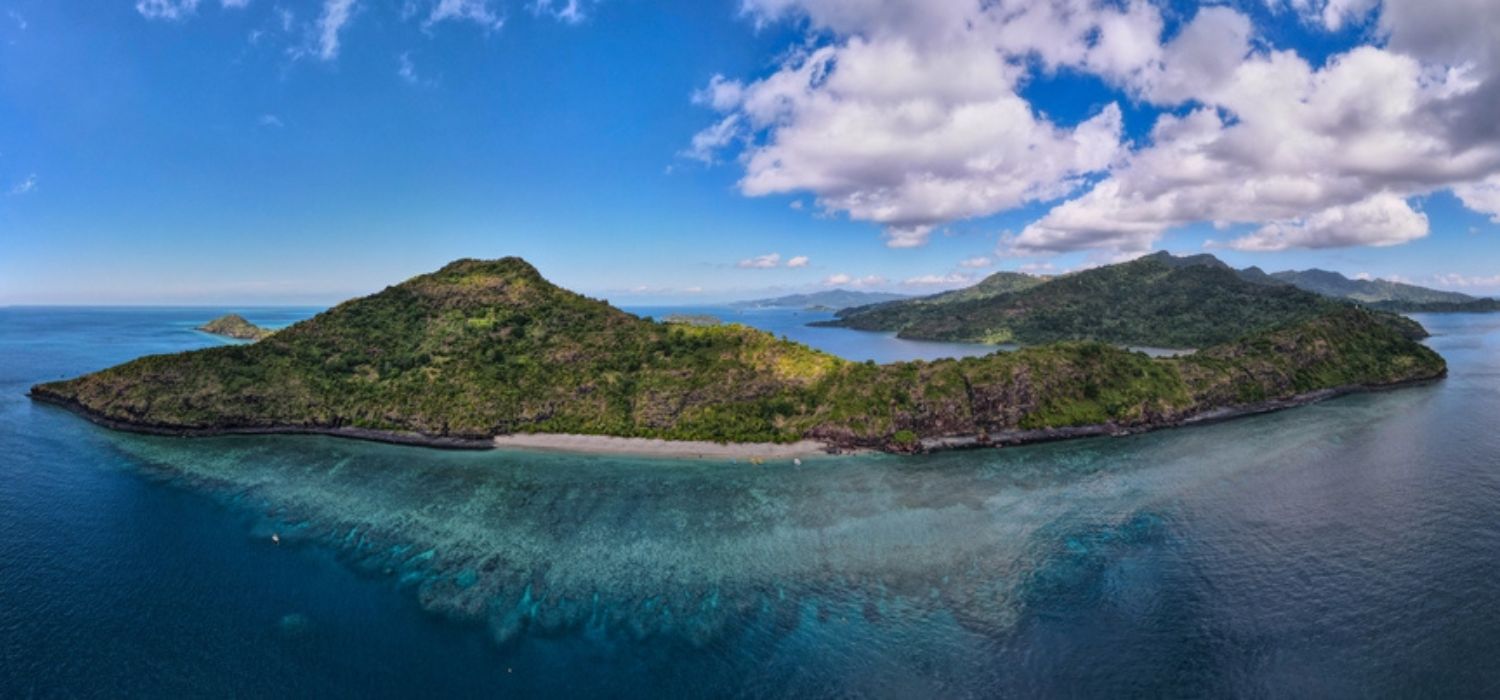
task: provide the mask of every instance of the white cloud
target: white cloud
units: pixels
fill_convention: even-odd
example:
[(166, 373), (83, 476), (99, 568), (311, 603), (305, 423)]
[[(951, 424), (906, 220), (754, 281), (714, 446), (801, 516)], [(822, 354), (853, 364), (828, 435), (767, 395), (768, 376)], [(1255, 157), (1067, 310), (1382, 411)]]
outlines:
[(690, 148), (680, 154), (685, 157), (711, 164), (717, 161), (716, 155), (722, 148), (728, 144), (738, 135), (740, 118), (738, 114), (729, 114), (714, 125), (698, 132), (692, 137)]
[(323, 9), (316, 26), (316, 54), (322, 61), (331, 61), (337, 57), (340, 47), (340, 32), (351, 19), (356, 8), (356, 0), (324, 0)]
[(257, 120), (258, 124), (263, 127), (280, 128), (284, 126), (284, 122), (277, 116), (273, 114), (262, 114)]
[(1500, 223), (1500, 173), (1480, 181), (1455, 185), (1453, 191), (1466, 207), (1473, 211), (1491, 215), (1491, 222)]
[[(1370, 26), (1369, 44), (1333, 56), (1320, 65), (1266, 43), (1244, 13), (1227, 4), (1203, 4), (1165, 41), (1163, 11), (1147, 0), (881, 0), (744, 0), (744, 12), (758, 24), (789, 20), (803, 22), (809, 40), (759, 80), (714, 77), (693, 99), (723, 115), (694, 141), (707, 152), (738, 147), (744, 195), (808, 192), (823, 211), (879, 224), (890, 247), (917, 247), (943, 224), (1053, 200), (1064, 200), (1007, 242), (1011, 252), (1031, 255), (1090, 249), (1106, 259), (1150, 250), (1166, 230), (1200, 222), (1255, 229), (1233, 246), (1269, 248), (1396, 244), (1426, 235), (1428, 223), (1407, 201), (1449, 187), (1472, 209), (1500, 218), (1500, 124), (1492, 108), (1500, 102), (1500, 4), (1491, 0), (1266, 0), (1273, 12), (1288, 8), (1328, 30)], [(1111, 103), (1080, 125), (1055, 124), (1018, 94), (1019, 84), (1057, 68), (1095, 75), (1149, 106), (1171, 108), (1135, 148), (1121, 142), (1121, 112)]]
[(990, 257), (980, 256), (960, 261), (959, 267), (974, 269), (990, 267), (993, 263)]
[(488, 0), (438, 0), (423, 24), (424, 29), (429, 29), (437, 23), (445, 21), (471, 21), (488, 31), (497, 30), (503, 27), (505, 20), (492, 9)]
[(415, 66), (410, 57), (409, 52), (403, 52), (397, 56), (398, 62), (397, 74), (406, 84), (418, 85), (421, 81), (416, 71)]
[(946, 274), (930, 274), (907, 278), (901, 282), (906, 286), (934, 286), (953, 287), (967, 285), (973, 283), (973, 276), (961, 273), (954, 272)]
[(546, 14), (566, 23), (575, 24), (583, 21), (587, 17), (583, 8), (584, 0), (535, 0), (531, 7), (533, 12), (537, 14)]
[(38, 182), (38, 178), (36, 174), (32, 173), (16, 184), (8, 191), (8, 195), (15, 196), (24, 195), (30, 193), (35, 190)]
[(1428, 221), (1425, 215), (1415, 211), (1401, 198), (1383, 193), (1349, 206), (1331, 207), (1306, 218), (1267, 224), (1252, 234), (1230, 241), (1230, 248), (1249, 251), (1274, 251), (1292, 248), (1326, 248), (1364, 245), (1381, 247), (1404, 243), (1428, 235)]
[(862, 277), (854, 277), (845, 273), (838, 273), (826, 277), (823, 281), (823, 285), (829, 287), (845, 287), (857, 289), (879, 286), (886, 284), (887, 280), (877, 275), (869, 275)]
[(787, 260), (786, 267), (791, 268), (800, 268), (807, 267), (810, 261), (808, 256), (795, 256)]
[(16, 25), (19, 30), (24, 31), (29, 28), (29, 24), (23, 15), (17, 11), (12, 9), (13, 10), (7, 10), (7, 15)]
[(1471, 289), (1475, 288), (1484, 289), (1500, 289), (1500, 275), (1484, 275), (1470, 276), (1454, 273), (1434, 275), (1431, 279), (1430, 284), (1435, 287), (1458, 288)]
[(778, 267), (781, 260), (781, 255), (775, 252), (741, 260), (737, 263), (737, 267), (747, 269), (768, 269)]
[(1427, 234), (1427, 220), (1402, 200), (1500, 171), (1500, 141), (1472, 141), (1465, 103), (1479, 86), (1467, 72), (1432, 70), (1414, 58), (1375, 47), (1361, 47), (1335, 57), (1317, 70), (1293, 52), (1273, 51), (1249, 55), (1226, 80), (1196, 96), (1205, 105), (1184, 116), (1162, 115), (1153, 129), (1150, 144), (1132, 154), (1112, 175), (1078, 198), (1062, 203), (1012, 241), (1020, 252), (1056, 252), (1085, 249), (1147, 251), (1166, 229), (1201, 221), (1259, 224), (1260, 231), (1232, 243), (1235, 247), (1259, 250), (1395, 244), (1419, 238)]
[[(194, 14), (202, 0), (137, 0), (135, 8), (140, 14), (148, 19), (159, 19), (173, 21), (185, 18)], [(220, 0), (220, 5), (225, 8), (238, 9), (248, 6), (250, 0)], [(26, 28), (25, 22), (12, 10), (9, 14), (20, 23), (22, 29)]]
[(1353, 275), (1352, 278), (1356, 280), (1365, 281), (1371, 281), (1376, 279), (1371, 273), (1367, 272), (1360, 272)]
[[(810, 191), (824, 211), (882, 224), (889, 247), (919, 247), (939, 225), (1067, 195), (1089, 174), (1105, 171), (1120, 155), (1121, 113), (1117, 105), (1106, 104), (1094, 117), (1072, 127), (1061, 127), (1040, 116), (1016, 91), (1025, 71), (1018, 59), (1035, 53), (1050, 65), (1087, 62), (1089, 36), (1103, 36), (1091, 59), (1123, 72), (1141, 57), (1140, 20), (1156, 27), (1160, 20), (1148, 6), (1138, 2), (1123, 10), (1088, 6), (1075, 13), (1057, 3), (893, 1), (855, 4), (841, 0), (749, 0), (744, 10), (761, 23), (798, 15), (833, 37), (822, 45), (791, 54), (771, 75), (747, 83), (715, 76), (694, 100), (734, 118), (744, 138), (742, 192), (749, 196)], [(700, 143), (725, 142), (723, 118), (695, 139)]]
[(195, 12), (200, 0), (138, 0), (134, 7), (140, 14), (148, 19), (161, 19), (175, 21), (190, 15)]

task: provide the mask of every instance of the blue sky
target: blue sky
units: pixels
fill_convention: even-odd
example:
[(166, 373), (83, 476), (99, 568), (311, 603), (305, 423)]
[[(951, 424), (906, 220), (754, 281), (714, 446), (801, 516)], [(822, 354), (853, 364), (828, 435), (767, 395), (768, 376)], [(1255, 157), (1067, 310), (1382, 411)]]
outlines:
[[(333, 303), (465, 257), (524, 256), (559, 284), (624, 303), (692, 303), (845, 285), (921, 293), (965, 284), (993, 270), (1065, 271), (1157, 250), (1216, 253), (1232, 263), (1276, 270), (1316, 266), (1480, 293), (1500, 293), (1500, 140), (1463, 120), (1466, 102), (1489, 96), (1500, 18), (1430, 28), (1395, 0), (1246, 0), (1206, 11), (1194, 4), (1066, 0), (998, 3), (922, 2), (839, 3), (816, 0), (527, 2), (500, 0), (134, 0), (100, 2), (0, 0), (0, 303)], [(1250, 74), (1324, 112), (1276, 113)], [(1174, 41), (1198, 33), (1243, 39), (1226, 57), (1201, 55), (1234, 41)], [(1223, 70), (1210, 76), (1186, 71), (1217, 59)], [(1083, 8), (1063, 22), (1051, 6)]]

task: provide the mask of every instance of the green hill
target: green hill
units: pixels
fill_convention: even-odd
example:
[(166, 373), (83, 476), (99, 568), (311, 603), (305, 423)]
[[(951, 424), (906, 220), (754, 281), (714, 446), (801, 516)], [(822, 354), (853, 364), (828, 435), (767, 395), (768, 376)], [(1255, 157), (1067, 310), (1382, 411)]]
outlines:
[[(1378, 386), (1442, 376), (1443, 360), (1392, 326), (1389, 318), (1342, 305), (1323, 306), (1275, 329), (1253, 333), (1185, 358), (1155, 359), (1095, 342), (1070, 342), (977, 358), (881, 365), (849, 362), (740, 325), (701, 326), (650, 322), (553, 285), (519, 258), (491, 261), (463, 260), (304, 320), (255, 343), (142, 358), (80, 378), (33, 386), (32, 397), (66, 406), (106, 425), (133, 430), (188, 435), (242, 432), (316, 432), (390, 440), (480, 446), (493, 435), (516, 432), (577, 433), (743, 442), (819, 438), (833, 445), (911, 450), (928, 440), (960, 436), (981, 442), (1019, 441), (1147, 429), (1306, 399), (1311, 392)], [(1192, 315), (1192, 299), (1182, 299), (1182, 313)]]
[(836, 320), (822, 324), (865, 330), (897, 331), (904, 338), (1032, 345), (1082, 339), (1128, 345), (1195, 348), (1226, 342), (1245, 334), (1305, 320), (1331, 311), (1335, 304), (1319, 296), (1284, 285), (1254, 284), (1209, 254), (1178, 259), (1164, 252), (1127, 262), (1017, 285), (999, 293), (940, 295), (914, 300), (846, 310)]

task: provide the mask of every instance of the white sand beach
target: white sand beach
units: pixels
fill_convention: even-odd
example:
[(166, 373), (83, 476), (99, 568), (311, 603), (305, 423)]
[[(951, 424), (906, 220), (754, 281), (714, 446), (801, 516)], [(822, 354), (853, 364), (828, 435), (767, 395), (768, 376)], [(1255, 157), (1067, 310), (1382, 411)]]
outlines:
[(793, 443), (721, 443), (705, 441), (688, 441), (571, 434), (509, 434), (494, 437), (494, 446), (504, 449), (526, 449), (601, 454), (619, 454), (677, 458), (790, 460), (796, 458), (828, 454), (828, 446), (820, 441), (806, 440)]

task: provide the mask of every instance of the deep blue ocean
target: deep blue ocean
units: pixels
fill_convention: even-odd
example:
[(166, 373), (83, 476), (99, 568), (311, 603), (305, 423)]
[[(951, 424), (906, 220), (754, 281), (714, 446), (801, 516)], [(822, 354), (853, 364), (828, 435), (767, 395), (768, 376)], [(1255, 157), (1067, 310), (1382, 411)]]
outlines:
[[(914, 457), (840, 457), (761, 465), (511, 452), (450, 452), (309, 436), (176, 439), (115, 433), (24, 397), (28, 385), (106, 367), (138, 356), (223, 343), (191, 328), (228, 309), (0, 309), (0, 697), (898, 697), (1209, 696), (1330, 698), (1500, 697), (1500, 315), (1423, 315), (1452, 376), (1432, 385), (1345, 398), (1274, 414), (1139, 436)], [(971, 346), (938, 347), (848, 331), (802, 329), (802, 312), (750, 312), (734, 318), (862, 360), (985, 351)], [(263, 325), (285, 325), (315, 309), (232, 309)]]

